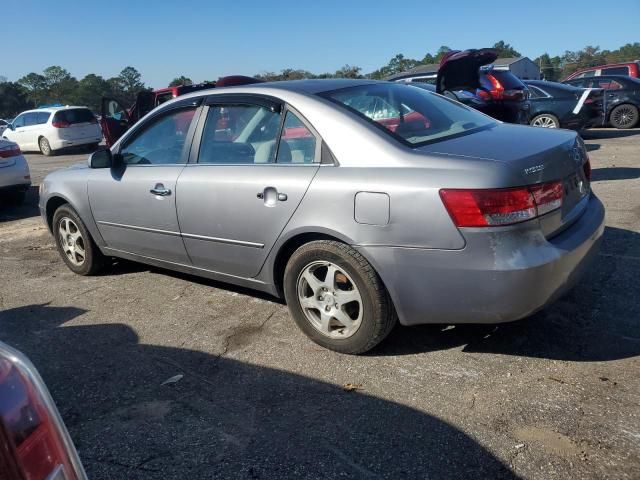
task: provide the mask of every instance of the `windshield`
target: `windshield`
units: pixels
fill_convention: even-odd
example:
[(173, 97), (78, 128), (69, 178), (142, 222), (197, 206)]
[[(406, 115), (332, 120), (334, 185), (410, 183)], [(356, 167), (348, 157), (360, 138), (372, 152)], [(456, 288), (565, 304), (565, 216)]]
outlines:
[(347, 88), (323, 93), (322, 95), (350, 110), (387, 132), (392, 136), (411, 146), (418, 146), (449, 137), (465, 134), (497, 124), (493, 119), (460, 104), (424, 90), (405, 85), (380, 83)]

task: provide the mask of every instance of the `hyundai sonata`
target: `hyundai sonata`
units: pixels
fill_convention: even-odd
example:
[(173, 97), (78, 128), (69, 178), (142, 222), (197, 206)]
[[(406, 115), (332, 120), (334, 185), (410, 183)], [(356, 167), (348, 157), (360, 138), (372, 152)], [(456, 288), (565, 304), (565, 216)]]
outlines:
[(525, 317), (547, 305), (574, 284), (596, 253), (603, 230), (604, 208), (589, 188), (590, 164), (582, 140), (573, 132), (504, 124), (456, 102), (424, 90), (400, 84), (362, 80), (313, 80), (260, 84), (195, 92), (159, 106), (130, 129), (109, 149), (96, 151), (85, 166), (50, 173), (41, 187), (40, 209), (66, 265), (82, 276), (97, 273), (107, 257), (120, 257), (241, 285), (284, 297), (296, 324), (316, 343), (343, 353), (363, 353), (381, 342), (398, 320), (403, 325), (507, 322)]

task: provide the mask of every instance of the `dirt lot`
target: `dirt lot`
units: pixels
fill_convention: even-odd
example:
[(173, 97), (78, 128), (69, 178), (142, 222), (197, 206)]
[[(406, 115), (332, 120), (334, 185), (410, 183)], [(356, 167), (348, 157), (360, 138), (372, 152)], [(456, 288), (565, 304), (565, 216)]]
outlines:
[[(51, 238), (37, 215), (35, 187), (25, 207), (0, 210), (0, 338), (26, 352), (41, 371), (65, 419), (91, 479), (230, 478), (536, 478), (640, 478), (640, 131), (596, 130), (587, 137), (593, 168), (593, 188), (607, 206), (607, 230), (597, 265), (570, 294), (541, 313), (520, 322), (495, 326), (397, 328), (383, 345), (364, 357), (349, 357), (326, 351), (307, 340), (295, 327), (284, 305), (255, 292), (126, 262), (118, 262), (101, 277), (83, 278), (70, 273), (59, 259)], [(27, 155), (36, 184), (48, 171), (83, 160), (87, 155), (48, 157)]]

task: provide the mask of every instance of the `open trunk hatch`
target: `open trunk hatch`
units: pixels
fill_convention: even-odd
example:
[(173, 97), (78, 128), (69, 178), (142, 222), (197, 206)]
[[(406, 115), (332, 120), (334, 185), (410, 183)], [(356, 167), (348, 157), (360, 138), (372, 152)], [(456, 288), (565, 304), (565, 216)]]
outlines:
[(437, 92), (442, 93), (446, 91), (452, 91), (470, 89), (476, 89), (481, 87), (479, 79), (479, 68), (484, 65), (491, 63), (498, 58), (498, 54), (497, 50), (490, 48), (474, 49), (462, 51), (453, 51), (448, 53), (441, 61), (437, 76), (436, 84)]

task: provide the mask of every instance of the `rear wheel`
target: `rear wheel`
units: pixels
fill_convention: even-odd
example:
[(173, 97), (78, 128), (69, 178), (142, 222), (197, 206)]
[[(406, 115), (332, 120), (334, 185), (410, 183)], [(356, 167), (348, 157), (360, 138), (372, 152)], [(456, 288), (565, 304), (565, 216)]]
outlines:
[(41, 153), (46, 156), (52, 156), (53, 154), (53, 150), (52, 150), (48, 141), (45, 137), (41, 137), (38, 142)]
[(53, 233), (56, 243), (57, 248), (63, 260), (70, 270), (80, 275), (94, 275), (101, 269), (104, 264), (104, 257), (92, 239), (83, 222), (73, 208), (69, 204), (59, 207), (56, 211), (53, 218)]
[(629, 129), (635, 127), (638, 122), (639, 116), (638, 108), (633, 105), (627, 104), (616, 106), (611, 112), (610, 117), (610, 122), (612, 126), (618, 129)]
[(532, 126), (546, 128), (559, 128), (560, 124), (558, 118), (551, 114), (541, 114), (536, 116), (530, 121), (530, 125)]
[(284, 293), (290, 311), (296, 323), (306, 335), (321, 346), (341, 353), (354, 354), (364, 353), (379, 343), (389, 334), (396, 322), (396, 315), (390, 298), (381, 280), (373, 268), (362, 255), (352, 248), (339, 242), (323, 240), (311, 242), (304, 245), (294, 252), (286, 266), (284, 277)]

